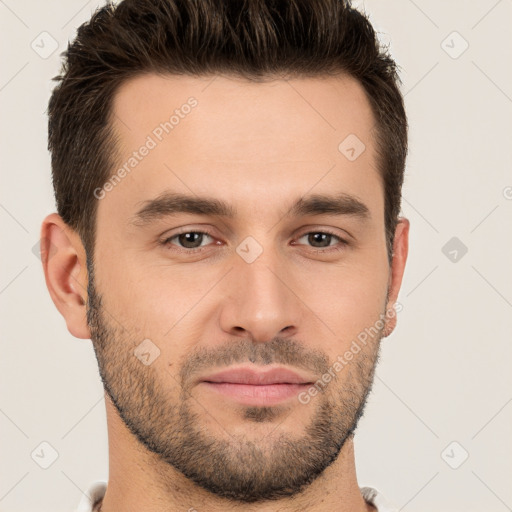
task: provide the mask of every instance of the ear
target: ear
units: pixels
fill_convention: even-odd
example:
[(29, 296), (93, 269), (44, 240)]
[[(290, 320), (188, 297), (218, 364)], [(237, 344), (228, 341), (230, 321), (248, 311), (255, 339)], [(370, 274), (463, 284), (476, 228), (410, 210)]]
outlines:
[(86, 317), (87, 287), (88, 280), (85, 250), (78, 234), (67, 225), (58, 214), (54, 213), (47, 216), (42, 223), (40, 241), (41, 258), (47, 287), (54, 304), (65, 319), (69, 332), (77, 338), (90, 339), (90, 334)]
[(401, 285), (408, 253), (408, 243), (410, 223), (408, 219), (402, 217), (398, 220), (393, 243), (393, 253), (388, 288), (388, 299), (386, 309), (386, 324), (384, 330), (383, 337), (389, 336), (396, 327), (398, 308), (394, 309), (395, 305)]

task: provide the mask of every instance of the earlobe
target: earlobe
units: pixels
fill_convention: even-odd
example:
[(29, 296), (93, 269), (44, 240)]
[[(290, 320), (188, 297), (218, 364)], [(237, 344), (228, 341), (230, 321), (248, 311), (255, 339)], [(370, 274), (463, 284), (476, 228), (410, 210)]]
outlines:
[(66, 321), (67, 327), (70, 333), (77, 338), (90, 339), (90, 334), (86, 317), (87, 285), (88, 280), (86, 262), (86, 254), (78, 234), (65, 224), (58, 214), (54, 213), (47, 216), (42, 223), (40, 244), (42, 261), (46, 284), (53, 302)]
[(393, 244), (393, 251), (388, 288), (388, 300), (386, 310), (386, 323), (383, 334), (383, 338), (389, 336), (395, 328), (397, 323), (397, 316), (398, 312), (395, 307), (402, 281), (408, 254), (408, 243), (410, 223), (408, 219), (400, 217), (396, 226)]

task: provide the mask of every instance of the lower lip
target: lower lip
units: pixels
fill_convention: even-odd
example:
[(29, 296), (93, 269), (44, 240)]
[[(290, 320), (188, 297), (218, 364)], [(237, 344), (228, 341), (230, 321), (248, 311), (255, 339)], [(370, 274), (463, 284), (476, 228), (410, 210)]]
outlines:
[(225, 383), (202, 382), (208, 389), (234, 399), (243, 404), (248, 405), (273, 405), (296, 396), (302, 391), (309, 387), (311, 384), (287, 384), (251, 385), (247, 384)]

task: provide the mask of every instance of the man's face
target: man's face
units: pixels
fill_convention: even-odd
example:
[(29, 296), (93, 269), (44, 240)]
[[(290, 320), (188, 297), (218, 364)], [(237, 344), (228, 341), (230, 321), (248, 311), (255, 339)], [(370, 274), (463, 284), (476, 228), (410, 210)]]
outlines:
[[(371, 109), (360, 84), (349, 78), (309, 79), (255, 83), (221, 77), (206, 79), (145, 75), (125, 83), (114, 99), (114, 126), (119, 136), (120, 158), (117, 169), (128, 164), (98, 203), (94, 280), (89, 283), (89, 323), (104, 385), (120, 416), (139, 442), (172, 467), (214, 494), (247, 502), (293, 495), (321, 474), (334, 460), (355, 427), (371, 385), (386, 308), (390, 273), (385, 239), (383, 186), (377, 170)], [(214, 375), (233, 368), (264, 373), (280, 367), (294, 371), (297, 378), (275, 374), (264, 386), (241, 382), (247, 375)], [(197, 211), (180, 211), (165, 193), (224, 202), (231, 211), (218, 211), (203, 203)], [(312, 195), (344, 200), (340, 211), (309, 199)], [(367, 329), (379, 330), (355, 351), (353, 343)], [(316, 393), (310, 391), (313, 384), (329, 372), (331, 381)], [(174, 113), (173, 128), (161, 127)], [(308, 208), (292, 208), (300, 198)], [(352, 350), (350, 361), (343, 355)]]

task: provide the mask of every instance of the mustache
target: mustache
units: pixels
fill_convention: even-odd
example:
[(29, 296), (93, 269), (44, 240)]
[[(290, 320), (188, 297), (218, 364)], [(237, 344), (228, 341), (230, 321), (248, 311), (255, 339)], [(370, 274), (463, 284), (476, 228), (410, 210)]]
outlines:
[(235, 341), (229, 341), (215, 348), (209, 347), (199, 347), (191, 354), (187, 354), (181, 359), (180, 379), (184, 389), (199, 374), (210, 368), (225, 367), (237, 364), (250, 362), (259, 365), (280, 364), (302, 369), (317, 375), (325, 374), (329, 368), (329, 357), (321, 351), (308, 348), (302, 341), (276, 337), (267, 343), (255, 342), (250, 339), (243, 339)]

